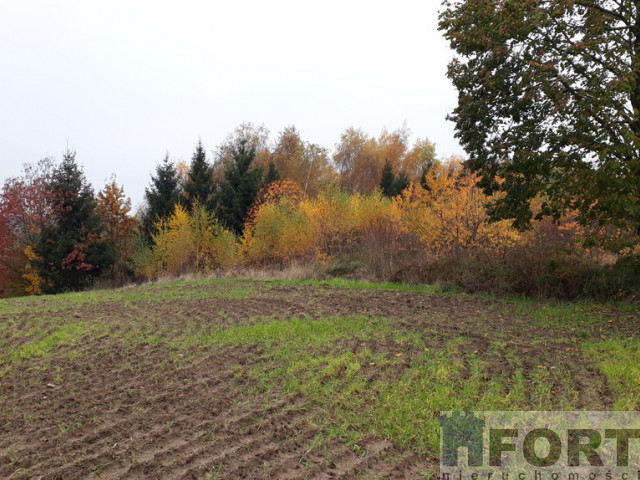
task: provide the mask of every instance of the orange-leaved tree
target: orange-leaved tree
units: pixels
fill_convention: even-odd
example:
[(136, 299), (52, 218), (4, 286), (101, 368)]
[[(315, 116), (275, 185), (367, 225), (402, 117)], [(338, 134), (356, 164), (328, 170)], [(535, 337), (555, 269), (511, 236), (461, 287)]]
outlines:
[(490, 221), (485, 205), (490, 200), (477, 185), (478, 177), (463, 170), (460, 166), (437, 164), (428, 171), (425, 178), (426, 189), (419, 185), (413, 184), (394, 200), (408, 229), (416, 235), (427, 253), (434, 255), (449, 253), (484, 253), (502, 254), (521, 239), (521, 233), (514, 229), (510, 220)]
[(124, 193), (124, 188), (118, 185), (114, 175), (97, 196), (97, 212), (102, 221), (103, 237), (114, 252), (115, 260), (110, 269), (113, 282), (121, 283), (125, 281), (129, 274), (128, 264), (133, 253), (133, 242), (137, 221), (130, 215), (131, 207), (131, 201)]

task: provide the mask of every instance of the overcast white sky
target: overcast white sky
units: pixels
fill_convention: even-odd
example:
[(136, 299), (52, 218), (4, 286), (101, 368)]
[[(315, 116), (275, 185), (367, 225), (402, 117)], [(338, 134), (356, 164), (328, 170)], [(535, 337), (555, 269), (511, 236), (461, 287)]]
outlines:
[(151, 174), (168, 149), (171, 158), (189, 160), (199, 137), (210, 152), (241, 122), (265, 123), (273, 139), (287, 125), (295, 125), (304, 139), (332, 149), (346, 127), (354, 126), (376, 136), (385, 126), (392, 131), (406, 123), (413, 133), (412, 140), (426, 137), (435, 142), (441, 156), (463, 152), (453, 137), (453, 124), (444, 118), (456, 106), (456, 93), (444, 73), (451, 54), (437, 29), (438, 0), (332, 0), (312, 1), (290, 0), (153, 0), (0, 0), (0, 180), (20, 173), (21, 164), (52, 156), (59, 160), (67, 145), (76, 150), (78, 159), (97, 192), (113, 172), (136, 204), (140, 201)]

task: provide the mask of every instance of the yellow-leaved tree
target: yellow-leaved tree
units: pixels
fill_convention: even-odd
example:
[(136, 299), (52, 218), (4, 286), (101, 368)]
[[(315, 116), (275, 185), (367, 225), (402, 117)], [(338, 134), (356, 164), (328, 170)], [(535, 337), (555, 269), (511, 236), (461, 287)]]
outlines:
[(283, 265), (287, 262), (309, 258), (313, 255), (315, 242), (314, 225), (300, 207), (306, 196), (297, 182), (289, 179), (274, 182), (260, 195), (261, 203), (252, 209), (244, 231), (242, 245), (246, 260), (251, 264), (276, 264)]
[(133, 255), (134, 248), (133, 244), (136, 227), (136, 220), (130, 215), (131, 207), (131, 200), (125, 195), (123, 187), (118, 185), (114, 175), (97, 196), (97, 211), (102, 223), (102, 234), (107, 243), (113, 251), (114, 261), (110, 268), (110, 274), (114, 283), (124, 283), (129, 275), (129, 264)]
[(238, 242), (235, 235), (225, 228), (216, 220), (215, 216), (202, 205), (196, 202), (193, 206), (189, 217), (192, 239), (192, 247), (194, 251), (195, 271), (202, 274), (207, 274), (218, 268), (227, 268), (238, 261), (240, 252)]
[(29, 295), (42, 295), (42, 288), (43, 280), (30, 263), (41, 259), (30, 244), (24, 250), (24, 254), (28, 261), (22, 276), (24, 283), (24, 290)]
[(167, 218), (159, 220), (155, 225), (155, 232), (152, 237), (153, 244), (152, 253), (146, 265), (140, 265), (139, 270), (149, 278), (156, 278), (161, 275), (176, 276), (189, 273), (206, 274), (211, 272), (219, 267), (226, 268), (235, 262), (238, 257), (238, 246), (235, 236), (219, 224), (210, 212), (202, 205), (195, 203), (190, 214), (181, 204), (176, 204), (173, 214)]
[(431, 255), (473, 253), (482, 252), (496, 254), (502, 254), (521, 239), (521, 234), (512, 226), (512, 222), (508, 220), (494, 222), (490, 220), (485, 206), (490, 200), (477, 185), (479, 179), (476, 175), (466, 172), (458, 165), (443, 165), (437, 164), (428, 171), (425, 180), (425, 189), (414, 183), (393, 201), (400, 212), (406, 226), (419, 240), (426, 252)]
[(313, 227), (315, 238), (315, 244), (316, 256), (319, 261), (323, 262), (345, 253), (352, 249), (357, 237), (357, 220), (354, 214), (354, 195), (347, 194), (335, 185), (324, 190), (314, 199), (301, 202), (300, 208), (309, 219)]

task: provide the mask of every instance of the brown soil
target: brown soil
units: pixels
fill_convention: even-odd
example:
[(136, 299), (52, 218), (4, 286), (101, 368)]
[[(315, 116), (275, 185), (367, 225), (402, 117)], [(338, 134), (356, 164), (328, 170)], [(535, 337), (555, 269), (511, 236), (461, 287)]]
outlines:
[[(126, 305), (119, 303), (80, 306), (56, 312), (52, 315), (106, 324), (108, 328), (103, 335), (87, 334), (74, 347), (62, 347), (45, 357), (16, 362), (0, 382), (0, 479), (150, 478), (285, 479), (419, 478), (419, 471), (432, 470), (436, 461), (399, 448), (387, 439), (370, 437), (355, 448), (336, 438), (322, 442), (309, 399), (276, 391), (262, 395), (247, 371), (265, 360), (258, 346), (235, 346), (220, 350), (196, 347), (178, 352), (163, 345), (122, 341), (133, 325), (169, 338), (188, 326), (190, 333), (206, 332), (214, 324), (239, 324), (266, 315), (281, 318), (355, 315), (383, 316), (397, 320), (402, 327), (420, 331), (435, 347), (459, 335), (467, 340), (460, 358), (473, 351), (486, 356), (491, 340), (503, 340), (526, 362), (524, 368), (535, 369), (537, 363), (565, 368), (581, 383), (574, 387), (581, 393), (580, 408), (605, 409), (612, 401), (603, 379), (583, 360), (575, 339), (550, 329), (544, 333), (523, 318), (508, 315), (492, 302), (475, 298), (386, 291), (370, 291), (308, 286), (276, 286), (246, 283), (258, 292), (250, 299), (229, 299), (219, 296), (140, 302)], [(491, 374), (499, 375), (514, 370), (504, 357), (495, 355)], [(347, 339), (339, 345), (345, 349), (390, 349), (389, 345), (360, 345), (360, 341)], [(625, 330), (639, 320), (635, 318), (606, 323), (606, 328)], [(36, 308), (21, 315), (20, 328), (31, 329), (29, 318), (43, 314)], [(218, 291), (228, 284), (179, 288)], [(531, 342), (532, 338), (550, 338), (549, 344)], [(413, 351), (403, 352), (409, 369)], [(14, 346), (25, 340), (15, 337)], [(10, 347), (4, 339), (1, 348)]]

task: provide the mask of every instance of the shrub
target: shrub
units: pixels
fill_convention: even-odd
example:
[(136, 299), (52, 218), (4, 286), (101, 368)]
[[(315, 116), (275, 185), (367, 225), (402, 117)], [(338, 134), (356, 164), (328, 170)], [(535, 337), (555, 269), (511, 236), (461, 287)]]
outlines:
[(206, 274), (220, 267), (225, 269), (238, 260), (238, 247), (236, 237), (230, 232), (222, 227), (202, 205), (195, 203), (190, 214), (181, 204), (176, 204), (173, 214), (167, 218), (158, 220), (154, 226), (155, 232), (152, 236), (153, 246), (150, 248), (140, 244), (134, 256), (136, 273), (142, 277), (155, 279), (162, 275), (176, 276), (189, 273)]
[(314, 252), (314, 230), (312, 221), (291, 201), (286, 197), (275, 203), (266, 203), (260, 206), (255, 214), (252, 224), (245, 231), (242, 241), (242, 245), (246, 260), (252, 264), (277, 264), (282, 266), (286, 263), (311, 257)]

